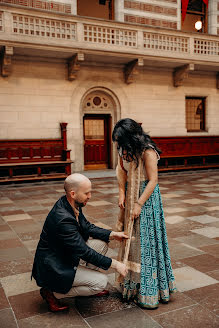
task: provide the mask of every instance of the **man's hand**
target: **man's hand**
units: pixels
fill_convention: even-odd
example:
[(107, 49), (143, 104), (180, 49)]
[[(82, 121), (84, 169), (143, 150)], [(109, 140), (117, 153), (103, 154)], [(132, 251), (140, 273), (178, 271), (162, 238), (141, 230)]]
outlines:
[(114, 259), (112, 259), (112, 262), (111, 267), (116, 269), (116, 271), (124, 277), (128, 274), (128, 270), (125, 264), (122, 263)]
[(112, 231), (110, 234), (110, 239), (115, 239), (119, 241), (121, 241), (125, 239), (126, 239), (130, 238), (123, 232), (118, 232)]

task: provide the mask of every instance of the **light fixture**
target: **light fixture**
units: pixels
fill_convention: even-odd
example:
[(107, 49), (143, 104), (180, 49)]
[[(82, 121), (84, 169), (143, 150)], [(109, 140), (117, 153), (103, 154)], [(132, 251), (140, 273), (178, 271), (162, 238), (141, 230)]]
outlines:
[(200, 21), (196, 21), (195, 25), (195, 29), (198, 31), (200, 31), (202, 28), (202, 21), (198, 20)]

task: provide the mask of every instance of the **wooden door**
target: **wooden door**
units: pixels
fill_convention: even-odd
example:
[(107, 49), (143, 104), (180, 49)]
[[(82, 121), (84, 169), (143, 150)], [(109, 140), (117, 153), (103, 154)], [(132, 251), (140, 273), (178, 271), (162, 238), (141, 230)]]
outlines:
[(102, 169), (109, 168), (110, 164), (111, 151), (110, 146), (111, 120), (109, 115), (85, 115), (84, 118), (84, 166), (85, 170), (92, 169)]

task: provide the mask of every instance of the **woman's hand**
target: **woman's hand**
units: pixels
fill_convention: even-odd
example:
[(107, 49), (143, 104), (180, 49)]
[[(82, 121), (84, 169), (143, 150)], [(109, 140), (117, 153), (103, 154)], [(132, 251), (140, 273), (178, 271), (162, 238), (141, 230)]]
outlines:
[(119, 193), (119, 207), (122, 209), (126, 208), (125, 207), (125, 193)]
[(132, 220), (136, 219), (140, 216), (141, 210), (141, 205), (137, 203), (136, 204), (135, 202), (134, 207), (132, 215)]

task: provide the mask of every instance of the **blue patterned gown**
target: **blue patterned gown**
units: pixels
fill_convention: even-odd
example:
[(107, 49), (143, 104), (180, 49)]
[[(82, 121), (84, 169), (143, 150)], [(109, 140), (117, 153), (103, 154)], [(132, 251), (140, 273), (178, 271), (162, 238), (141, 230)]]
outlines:
[[(140, 239), (140, 251), (135, 246), (133, 241), (133, 251), (130, 249), (129, 261), (137, 261), (141, 264), (139, 273), (129, 272), (122, 285), (123, 288), (122, 293), (125, 300), (133, 299), (138, 302), (139, 305), (146, 308), (157, 308), (159, 301), (168, 302), (171, 293), (176, 292), (176, 286), (171, 264), (170, 255), (168, 245), (162, 202), (160, 192), (159, 185), (157, 184), (152, 194), (142, 207), (140, 219), (135, 220), (133, 234), (137, 235), (136, 239)], [(139, 197), (142, 194), (149, 181), (145, 180), (140, 183)]]

